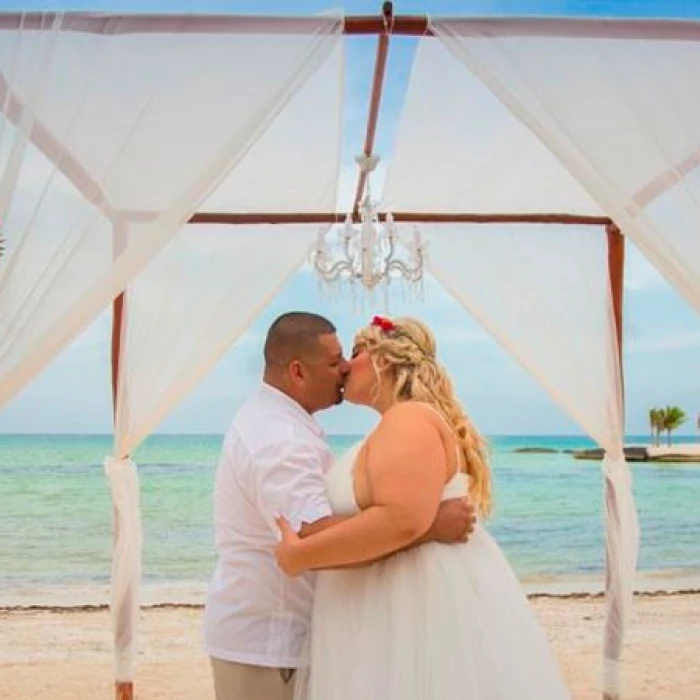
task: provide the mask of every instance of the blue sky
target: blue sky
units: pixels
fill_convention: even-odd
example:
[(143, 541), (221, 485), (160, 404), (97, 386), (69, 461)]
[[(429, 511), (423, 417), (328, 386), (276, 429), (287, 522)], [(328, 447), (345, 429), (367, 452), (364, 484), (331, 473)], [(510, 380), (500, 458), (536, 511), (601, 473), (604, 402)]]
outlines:
[[(627, 420), (628, 433), (647, 433), (647, 410), (654, 405), (673, 403), (682, 406), (692, 418), (681, 432), (692, 433), (700, 410), (700, 319), (629, 243), (625, 305)], [(439, 339), (442, 359), (452, 372), (461, 397), (474, 420), (486, 434), (549, 434), (581, 432), (534, 382), (439, 286), (428, 280), (426, 301), (418, 305), (396, 305), (390, 311), (417, 315), (431, 322)], [(85, 333), (0, 413), (0, 432), (111, 432), (111, 409), (109, 363), (110, 311), (105, 311)], [(333, 318), (347, 347), (355, 330), (370, 312), (356, 316), (346, 303), (322, 300), (310, 274), (302, 272), (291, 280), (240, 341), (160, 427), (161, 432), (218, 433), (224, 431), (236, 406), (259, 380), (261, 342), (268, 324), (279, 313), (293, 309), (312, 309)], [(461, 2), (403, 0), (395, 3), (398, 12), (445, 14), (502, 14), (700, 17), (700, 1), (604, 1), (574, 2), (509, 0), (505, 2), (472, 0)], [(24, 2), (0, 2), (0, 9), (86, 9), (99, 10), (289, 13), (320, 12), (333, 5), (353, 14), (374, 14), (382, 3), (362, 0), (332, 3), (327, 0), (244, 2), (158, 2), (145, 0), (126, 2)], [(374, 55), (374, 39), (357, 37), (349, 42), (347, 60), (349, 66), (344, 148), (346, 164), (361, 147)], [(379, 153), (390, 154), (414, 44), (404, 39), (393, 44), (376, 148)], [(373, 424), (373, 415), (362, 409), (346, 406), (321, 415), (322, 424), (331, 433), (361, 433)]]

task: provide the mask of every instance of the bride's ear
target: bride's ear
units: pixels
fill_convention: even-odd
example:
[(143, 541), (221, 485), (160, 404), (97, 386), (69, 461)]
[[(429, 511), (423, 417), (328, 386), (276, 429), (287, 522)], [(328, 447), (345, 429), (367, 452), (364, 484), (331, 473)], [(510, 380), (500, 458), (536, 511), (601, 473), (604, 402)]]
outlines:
[(391, 363), (384, 357), (380, 356), (376, 358), (375, 363), (377, 370), (381, 375), (391, 370)]

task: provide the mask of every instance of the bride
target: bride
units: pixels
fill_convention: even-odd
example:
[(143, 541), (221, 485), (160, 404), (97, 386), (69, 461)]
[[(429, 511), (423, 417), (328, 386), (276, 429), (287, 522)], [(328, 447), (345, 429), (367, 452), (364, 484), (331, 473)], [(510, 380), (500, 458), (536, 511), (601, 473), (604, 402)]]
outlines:
[(505, 557), (483, 526), (478, 525), (467, 543), (447, 547), (436, 544), (404, 549), (428, 529), (442, 500), (466, 493), (482, 517), (491, 509), (491, 481), (484, 443), (457, 402), (450, 379), (436, 357), (435, 341), (429, 329), (418, 320), (377, 318), (356, 337), (345, 397), (348, 401), (372, 407), (382, 415), (380, 423), (364, 442), (336, 463), (328, 475), (328, 492), (335, 514), (357, 514), (341, 524), (300, 540), (283, 519), (278, 521), (283, 537), (276, 551), (278, 563), (292, 577), (308, 570), (325, 570), (317, 578), (311, 639), (310, 669), (297, 680), (297, 697), (309, 700), (558, 700), (570, 697), (544, 635)]

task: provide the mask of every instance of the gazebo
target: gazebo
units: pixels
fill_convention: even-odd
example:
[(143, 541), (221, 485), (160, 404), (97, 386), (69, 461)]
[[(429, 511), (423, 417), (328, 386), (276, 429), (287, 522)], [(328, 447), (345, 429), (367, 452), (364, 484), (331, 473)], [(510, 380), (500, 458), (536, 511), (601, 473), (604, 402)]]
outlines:
[[(376, 61), (363, 153), (372, 156), (390, 43), (412, 36), (417, 46), (381, 198), (382, 218), (391, 213), (400, 230), (418, 225), (429, 246), (428, 270), (541, 384), (555, 401), (607, 452), (603, 462), (605, 515), (607, 519), (603, 696), (621, 697), (620, 663), (637, 559), (638, 525), (623, 446), (622, 295), (626, 235), (696, 310), (700, 311), (700, 22), (400, 16), (386, 2), (378, 16), (287, 17), (65, 13), (0, 13), (0, 208), (7, 251), (0, 265), (0, 405), (6, 404), (107, 306), (114, 303), (112, 344), (115, 429), (114, 454), (105, 461), (114, 500), (113, 609), (117, 697), (132, 698), (139, 600), (141, 531), (137, 469), (128, 456), (243, 332), (284, 281), (302, 265), (320, 231), (330, 234), (347, 216), (337, 203), (344, 107), (344, 48), (346, 36), (377, 35)], [(361, 173), (348, 212), (357, 221), (367, 178)]]

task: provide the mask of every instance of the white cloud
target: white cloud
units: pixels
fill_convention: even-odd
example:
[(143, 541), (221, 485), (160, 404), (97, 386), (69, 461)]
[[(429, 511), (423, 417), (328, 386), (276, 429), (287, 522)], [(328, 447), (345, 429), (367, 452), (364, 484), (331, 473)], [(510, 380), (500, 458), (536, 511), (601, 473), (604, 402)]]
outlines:
[(479, 327), (461, 327), (457, 325), (445, 327), (441, 323), (441, 327), (434, 329), (439, 346), (443, 348), (448, 345), (456, 345), (458, 346), (468, 344), (490, 342), (495, 342), (484, 330)]
[(627, 240), (628, 244), (625, 265), (625, 288), (630, 291), (636, 292), (647, 291), (661, 287), (667, 284), (661, 275), (642, 254), (637, 248), (630, 244), (629, 238)]
[(248, 330), (238, 338), (235, 342), (231, 347), (234, 348), (242, 348), (248, 346), (262, 344), (262, 334), (259, 332), (251, 330)]
[(627, 350), (631, 353), (648, 353), (681, 350), (700, 346), (700, 331), (680, 331), (682, 332), (662, 333), (657, 336), (630, 340), (627, 344)]

